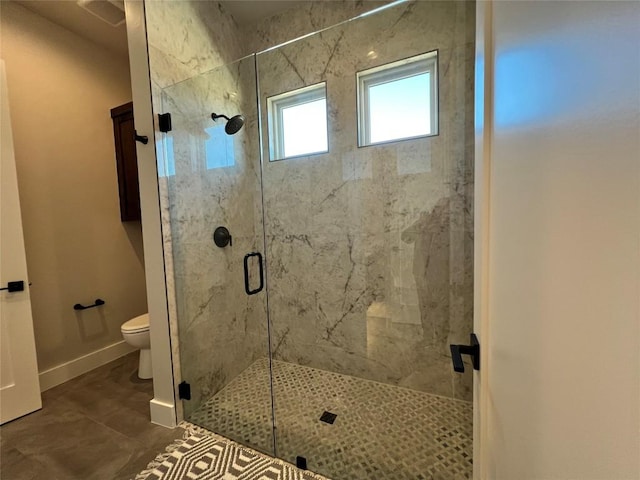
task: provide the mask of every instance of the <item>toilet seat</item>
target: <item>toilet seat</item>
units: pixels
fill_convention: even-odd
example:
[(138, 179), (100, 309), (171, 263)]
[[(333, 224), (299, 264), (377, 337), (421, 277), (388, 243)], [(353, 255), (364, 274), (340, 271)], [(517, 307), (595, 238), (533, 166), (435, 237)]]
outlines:
[(142, 379), (151, 379), (153, 376), (151, 354), (149, 318), (148, 313), (146, 313), (127, 321), (121, 325), (121, 331), (124, 341), (132, 347), (140, 349), (139, 356), (138, 373), (138, 377)]
[(126, 321), (121, 327), (121, 332), (124, 334), (129, 334), (140, 333), (144, 332), (149, 331), (149, 317), (147, 313)]

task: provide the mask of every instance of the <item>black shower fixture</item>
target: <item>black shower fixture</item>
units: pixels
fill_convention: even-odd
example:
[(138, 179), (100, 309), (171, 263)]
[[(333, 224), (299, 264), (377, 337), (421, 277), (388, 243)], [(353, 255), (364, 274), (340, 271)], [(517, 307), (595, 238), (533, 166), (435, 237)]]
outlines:
[(224, 118), (228, 121), (225, 127), (225, 132), (229, 135), (233, 135), (239, 131), (243, 127), (245, 120), (242, 115), (236, 115), (230, 118), (223, 114), (219, 115), (213, 112), (211, 115), (212, 120), (216, 121), (219, 118)]

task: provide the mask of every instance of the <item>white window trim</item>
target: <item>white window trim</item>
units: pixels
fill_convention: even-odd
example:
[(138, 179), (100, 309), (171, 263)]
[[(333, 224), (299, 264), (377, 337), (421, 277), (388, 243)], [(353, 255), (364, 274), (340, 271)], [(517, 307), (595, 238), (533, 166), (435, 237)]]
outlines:
[[(361, 147), (399, 141), (414, 138), (420, 138), (438, 135), (439, 130), (438, 117), (438, 85), (437, 50), (362, 71), (357, 73), (357, 98), (358, 120), (358, 146)], [(426, 73), (430, 73), (430, 102), (431, 132), (427, 134), (409, 137), (405, 137), (377, 142), (371, 142), (370, 133), (370, 119), (369, 88), (378, 85)]]
[[(282, 160), (288, 158), (294, 158), (293, 156), (285, 157), (284, 152), (284, 143), (283, 110), (292, 106), (308, 103), (322, 99), (326, 99), (326, 81), (316, 84), (280, 94), (267, 98), (268, 121), (269, 133), (269, 149), (270, 161)], [(327, 153), (329, 149), (325, 150), (311, 152), (300, 155), (296, 155), (295, 157), (311, 155), (323, 153)]]

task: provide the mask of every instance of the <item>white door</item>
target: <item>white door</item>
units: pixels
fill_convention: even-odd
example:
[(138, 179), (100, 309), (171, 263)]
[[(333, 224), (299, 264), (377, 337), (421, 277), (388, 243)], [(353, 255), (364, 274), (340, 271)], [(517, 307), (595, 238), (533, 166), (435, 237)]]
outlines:
[(41, 401), (27, 272), (17, 181), (4, 61), (0, 60), (0, 79), (1, 87), (0, 106), (1, 110), (0, 127), (1, 131), (0, 172), (0, 288), (7, 288), (9, 282), (23, 281), (24, 290), (10, 292), (6, 290), (0, 290), (0, 425), (41, 408)]
[(486, 27), (480, 66), (487, 68), (485, 108), (478, 111), (483, 134), (478, 159), (480, 242), (480, 291), (484, 293), (480, 303), (482, 359), (481, 384), (481, 478), (490, 480), (567, 479), (640, 479), (640, 2), (497, 1), (479, 5), (480, 21)]

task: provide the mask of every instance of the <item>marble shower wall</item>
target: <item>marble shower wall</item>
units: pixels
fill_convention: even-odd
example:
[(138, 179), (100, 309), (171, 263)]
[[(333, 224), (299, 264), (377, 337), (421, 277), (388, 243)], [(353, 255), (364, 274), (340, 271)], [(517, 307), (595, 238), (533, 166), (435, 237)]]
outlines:
[[(281, 74), (275, 71), (280, 91), (315, 82), (325, 68), (329, 91), (331, 154), (322, 157), (268, 164), (264, 172), (268, 211), (270, 285), (273, 289), (276, 358), (462, 398), (470, 398), (468, 378), (451, 377), (449, 358), (421, 346), (423, 330), (419, 309), (428, 310), (430, 297), (418, 299), (414, 263), (420, 277), (434, 276), (435, 270), (419, 273), (419, 259), (428, 254), (421, 239), (433, 228), (447, 230), (438, 236), (441, 286), (425, 279), (422, 283), (442, 297), (446, 289), (450, 294), (439, 310), (449, 315), (450, 339), (464, 343), (471, 326), (473, 147), (472, 117), (473, 93), (473, 4), (420, 2), (349, 23), (356, 30), (332, 37), (338, 30), (321, 35), (322, 48), (290, 56), (305, 78), (291, 81), (292, 66), (285, 60)], [(251, 191), (256, 168), (238, 152), (258, 151), (256, 127), (249, 122), (234, 141), (235, 167), (207, 170), (202, 131), (209, 126), (203, 118), (223, 102), (226, 114), (252, 110), (242, 67), (222, 67), (245, 55), (341, 22), (385, 3), (351, 0), (307, 3), (240, 29), (221, 2), (155, 0), (145, 3), (154, 113), (175, 109), (177, 120), (191, 133), (173, 137), (175, 175), (166, 175), (170, 162), (159, 131), (156, 138), (162, 218), (171, 331), (176, 383), (183, 378), (202, 386), (187, 407), (220, 388), (254, 358), (267, 354), (259, 335), (239, 340), (265, 312), (259, 301), (248, 302), (233, 270), (242, 259), (239, 253), (222, 254), (209, 240), (218, 220), (236, 217), (228, 202), (239, 201), (230, 185), (243, 185)], [(440, 51), (440, 137), (355, 149), (354, 71), (439, 47)], [(244, 254), (258, 235), (256, 195), (247, 194), (240, 201), (252, 206), (255, 218), (241, 218), (238, 226), (244, 233), (234, 235), (234, 251)], [(377, 46), (378, 59), (367, 62), (368, 44)], [(432, 210), (441, 198), (447, 199), (441, 209)], [(407, 43), (392, 42), (388, 32)], [(215, 68), (209, 77), (194, 78)], [(170, 87), (163, 104), (162, 88)], [(228, 143), (215, 147), (227, 151)], [(265, 325), (258, 321), (256, 333)]]
[(244, 26), (240, 28), (245, 47), (244, 54), (259, 52), (314, 32), (333, 26), (384, 5), (390, 3), (390, 0), (383, 1), (375, 0), (333, 0), (329, 1), (306, 1), (301, 4), (266, 19), (262, 19), (253, 24)]
[[(362, 2), (358, 0), (338, 0), (330, 2), (309, 2), (301, 7), (295, 7), (275, 17), (275, 24), (266, 18), (241, 30), (225, 9), (225, 2), (190, 0), (173, 1), (155, 0), (145, 2), (153, 108), (155, 113), (162, 113), (171, 107), (171, 101), (180, 106), (182, 95), (187, 103), (193, 102), (193, 93), (184, 85), (163, 98), (162, 90), (232, 62), (254, 51), (261, 50), (310, 32), (345, 20), (385, 2)], [(212, 266), (198, 260), (206, 257), (210, 244), (203, 242), (199, 252), (194, 241), (188, 250), (182, 247), (182, 233), (193, 229), (203, 230), (202, 220), (193, 222), (176, 210), (177, 205), (200, 205), (200, 190), (191, 188), (187, 180), (180, 183), (185, 189), (178, 191), (176, 178), (166, 173), (172, 160), (177, 163), (175, 177), (193, 178), (196, 183), (200, 181), (196, 172), (187, 176), (181, 156), (191, 154), (174, 152), (173, 159), (167, 158), (163, 134), (156, 128), (156, 152), (158, 163), (160, 201), (172, 351), (176, 386), (183, 379), (204, 384), (202, 389), (194, 388), (194, 400), (186, 408), (196, 405), (199, 398), (219, 388), (252, 358), (265, 354), (263, 345), (249, 341), (242, 345), (244, 349), (256, 348), (245, 353), (247, 359), (225, 369), (209, 363), (209, 357), (225, 357), (226, 349), (216, 350), (215, 330), (229, 334), (229, 321), (216, 325), (217, 319), (209, 318), (210, 329), (207, 333), (202, 319), (194, 323), (198, 328), (182, 335), (181, 330), (192, 323), (192, 308), (185, 303), (192, 303), (198, 307), (207, 304), (216, 282), (212, 277)], [(230, 295), (227, 288), (225, 309), (229, 309), (232, 302), (237, 301), (240, 309), (245, 301), (243, 289)], [(230, 77), (211, 75), (210, 79), (222, 92), (235, 82), (226, 83)], [(186, 412), (181, 411), (183, 402), (177, 402), (180, 418)], [(176, 149), (181, 149), (181, 139), (174, 139)], [(186, 261), (189, 267), (173, 263)], [(197, 342), (193, 352), (190, 341)], [(245, 126), (245, 138), (250, 129)], [(287, 28), (281, 28), (286, 19)], [(179, 221), (175, 215), (183, 215)], [(218, 288), (217, 295), (224, 294)]]
[[(245, 218), (241, 221), (243, 233), (228, 226), (234, 235), (234, 251), (221, 253), (210, 240), (213, 229), (233, 215), (224, 204), (232, 183), (243, 184), (249, 197), (254, 193), (249, 183), (255, 181), (253, 163), (257, 157), (255, 114), (255, 74), (253, 60), (230, 64), (243, 56), (243, 42), (239, 41), (237, 24), (220, 3), (193, 0), (175, 1), (156, 0), (145, 2), (153, 108), (155, 113), (171, 112), (177, 129), (166, 142), (156, 126), (156, 151), (158, 163), (160, 201), (172, 351), (176, 385), (184, 379), (192, 383), (192, 402), (184, 402), (185, 411), (178, 415), (187, 417), (203, 396), (208, 397), (249, 364), (254, 357), (266, 355), (265, 333), (255, 329), (255, 334), (244, 337), (245, 329), (253, 328), (252, 321), (265, 316), (263, 306), (245, 298), (242, 285), (237, 285), (237, 271), (239, 249), (252, 247), (252, 220)], [(246, 127), (234, 139), (234, 166), (208, 170), (203, 146), (208, 134), (204, 130), (214, 125), (208, 115), (213, 112), (226, 114), (244, 110), (251, 117)], [(253, 199), (246, 196), (239, 201), (250, 211), (254, 208)], [(218, 142), (213, 149), (226, 155), (229, 144)], [(208, 75), (199, 76), (223, 65), (230, 65)], [(255, 152), (251, 158), (244, 158), (240, 152)], [(182, 409), (183, 402), (177, 402), (178, 409)]]
[[(263, 124), (266, 128), (266, 100), (269, 96), (326, 81), (330, 153), (264, 163), (264, 186), (270, 319), (272, 324), (272, 348), (276, 359), (462, 399), (471, 399), (471, 373), (453, 374), (448, 343), (467, 343), (472, 328), (473, 224), (473, 104), (475, 4), (468, 2), (410, 2), (333, 28), (257, 56)], [(439, 136), (357, 148), (356, 72), (432, 50), (438, 50), (439, 86)], [(263, 135), (263, 156), (268, 159), (267, 134)], [(278, 24), (272, 19), (271, 31), (278, 31)]]
[(238, 34), (238, 28), (234, 20), (226, 11), (222, 3), (196, 0), (154, 0), (145, 2), (145, 11), (147, 27), (149, 57), (152, 82), (161, 88), (164, 88), (213, 69), (236, 61), (246, 55), (244, 45)]

